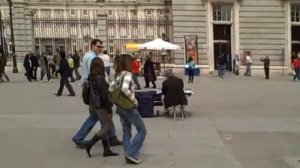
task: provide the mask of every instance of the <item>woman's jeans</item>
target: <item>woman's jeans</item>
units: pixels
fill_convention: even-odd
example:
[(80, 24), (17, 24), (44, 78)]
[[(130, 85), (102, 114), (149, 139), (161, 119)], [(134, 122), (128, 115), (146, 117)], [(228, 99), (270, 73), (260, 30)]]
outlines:
[[(75, 135), (73, 138), (73, 141), (78, 142), (82, 142), (90, 132), (95, 125), (99, 120), (97, 115), (90, 106), (89, 109), (90, 114), (83, 124), (79, 130)], [(110, 142), (110, 143), (116, 139), (116, 132), (114, 124), (112, 126), (112, 130), (110, 135), (109, 135), (108, 139)]]
[[(120, 108), (118, 108), (120, 119), (123, 129), (123, 145), (126, 156), (129, 156), (135, 159), (139, 159), (139, 153), (141, 148), (142, 148), (146, 135), (146, 129), (143, 121), (140, 115), (138, 110), (135, 108), (129, 110), (125, 110)], [(132, 124), (135, 128), (136, 126), (137, 133), (131, 141), (132, 135), (131, 130), (131, 126)]]

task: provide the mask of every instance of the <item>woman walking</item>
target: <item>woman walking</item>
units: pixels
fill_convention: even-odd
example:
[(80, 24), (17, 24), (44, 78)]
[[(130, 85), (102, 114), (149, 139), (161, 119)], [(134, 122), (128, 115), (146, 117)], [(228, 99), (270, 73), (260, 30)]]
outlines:
[(110, 148), (109, 143), (107, 139), (110, 134), (111, 136), (112, 127), (113, 129), (112, 112), (112, 105), (108, 99), (108, 94), (109, 94), (108, 90), (109, 86), (105, 79), (105, 70), (103, 61), (99, 58), (94, 58), (91, 64), (91, 66), (89, 80), (91, 92), (90, 97), (89, 103), (90, 101), (90, 108), (97, 113), (98, 118), (100, 123), (101, 123), (101, 130), (96, 133), (91, 140), (90, 140), (85, 143), (86, 151), (89, 157), (91, 157), (90, 149), (94, 146), (94, 144), (101, 139), (102, 141), (103, 149), (104, 147), (103, 157), (116, 156), (119, 154), (115, 153), (110, 150)]
[(192, 57), (189, 57), (188, 62), (187, 66), (188, 64), (188, 74), (189, 76), (188, 83), (193, 83), (194, 75), (195, 62), (194, 61)]
[[(146, 135), (146, 129), (143, 121), (137, 109), (138, 103), (135, 97), (135, 85), (133, 79), (132, 68), (133, 60), (131, 55), (124, 54), (119, 57), (118, 64), (116, 68), (116, 73), (115, 80), (111, 84), (109, 90), (112, 91), (117, 88), (121, 84), (121, 89), (124, 94), (135, 106), (131, 109), (123, 109), (117, 106), (117, 111), (119, 114), (121, 122), (123, 129), (123, 144), (125, 155), (125, 159), (127, 163), (132, 164), (137, 164), (141, 163), (140, 154), (140, 150), (143, 145)], [(136, 126), (137, 133), (132, 140), (131, 125)]]
[(66, 55), (64, 51), (61, 51), (60, 54), (61, 59), (60, 62), (59, 70), (56, 72), (60, 73), (61, 78), (59, 90), (54, 94), (57, 96), (61, 96), (64, 88), (64, 86), (66, 86), (70, 94), (67, 96), (75, 96), (75, 93), (72, 87), (69, 82), (70, 72), (70, 70), (68, 62), (66, 58)]
[(41, 75), (41, 81), (43, 81), (44, 74), (45, 76), (46, 74), (48, 81), (48, 82), (52, 82), (50, 73), (49, 68), (48, 59), (46, 54), (44, 53), (43, 53), (40, 59)]
[(26, 70), (25, 75), (26, 76), (28, 81), (31, 82), (32, 82), (33, 76), (33, 65), (31, 59), (31, 55), (29, 54), (28, 53), (25, 57), (23, 64), (23, 65), (25, 69)]
[(146, 61), (144, 65), (144, 76), (146, 85), (145, 88), (149, 88), (149, 82), (152, 82), (153, 88), (156, 88), (156, 83), (155, 85), (156, 78), (155, 74), (154, 67), (153, 63), (151, 59), (151, 56), (148, 56)]

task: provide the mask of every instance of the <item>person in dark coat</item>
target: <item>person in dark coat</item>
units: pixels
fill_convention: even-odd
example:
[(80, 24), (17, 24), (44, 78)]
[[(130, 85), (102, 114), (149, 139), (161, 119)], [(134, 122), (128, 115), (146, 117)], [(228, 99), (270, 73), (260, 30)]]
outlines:
[(221, 54), (218, 58), (218, 73), (219, 77), (223, 78), (225, 75), (226, 61), (226, 56), (225, 58), (224, 54)]
[(264, 64), (265, 78), (265, 79), (269, 79), (269, 74), (270, 60), (268, 56), (266, 56), (266, 57), (261, 59), (261, 60)]
[(31, 55), (29, 54), (28, 53), (25, 57), (23, 64), (23, 65), (25, 69), (26, 70), (25, 75), (30, 83), (31, 82), (32, 82), (33, 77), (32, 73), (33, 75), (33, 66), (31, 58)]
[[(165, 109), (167, 109), (174, 106), (181, 105), (187, 105), (188, 102), (184, 92), (184, 85), (183, 80), (173, 75), (172, 70), (167, 70), (165, 75), (167, 78), (168, 79), (164, 81), (162, 85), (162, 93), (164, 96), (164, 105)], [(168, 112), (165, 113), (168, 114)]]
[(37, 72), (39, 65), (38, 57), (36, 56), (32, 53), (30, 53), (31, 57), (30, 57), (32, 64), (32, 79), (37, 80)]
[(0, 51), (0, 82), (3, 82), (4, 81), (3, 77), (5, 77), (7, 81), (8, 83), (9, 81), (9, 77), (6, 75), (5, 70), (6, 63), (6, 59), (2, 51)]
[(156, 83), (155, 85), (156, 77), (154, 69), (153, 63), (150, 56), (149, 55), (144, 65), (144, 76), (146, 85), (145, 88), (149, 88), (149, 82), (152, 82), (153, 86), (153, 88), (156, 88)]
[(71, 96), (75, 96), (75, 93), (72, 87), (69, 82), (70, 72), (70, 70), (68, 62), (66, 58), (66, 55), (64, 51), (61, 51), (60, 53), (61, 61), (60, 59), (60, 64), (59, 68), (58, 73), (60, 73), (61, 78), (59, 90), (54, 94), (57, 96), (61, 96), (63, 91), (64, 86), (66, 86), (70, 94), (68, 95)]
[(73, 58), (74, 62), (74, 71), (76, 76), (76, 80), (80, 80), (81, 78), (81, 76), (78, 70), (80, 66), (80, 57), (78, 53), (77, 52), (76, 50), (75, 53), (72, 58)]

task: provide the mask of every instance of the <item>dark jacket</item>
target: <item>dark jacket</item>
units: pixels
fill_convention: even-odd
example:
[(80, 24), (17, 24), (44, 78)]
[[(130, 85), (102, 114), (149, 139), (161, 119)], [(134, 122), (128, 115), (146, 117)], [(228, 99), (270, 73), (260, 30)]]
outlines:
[(260, 60), (264, 63), (264, 68), (269, 68), (270, 64), (270, 59), (269, 58), (265, 58)]
[(149, 81), (156, 81), (156, 78), (154, 68), (153, 62), (151, 60), (147, 60), (144, 65), (144, 75), (146, 79), (147, 77)]
[(225, 56), (222, 56), (218, 57), (218, 65), (226, 65), (226, 60)]
[(66, 58), (62, 58), (60, 61), (60, 64), (58, 72), (59, 74), (60, 72), (61, 78), (66, 78), (70, 77), (71, 72), (69, 67), (68, 60), (67, 62)]
[(187, 105), (187, 99), (184, 92), (184, 85), (183, 80), (174, 76), (172, 76), (163, 82), (162, 87), (162, 93), (165, 97), (164, 100), (164, 104), (165, 108), (167, 108), (178, 105)]
[(30, 60), (29, 55), (26, 55), (24, 60), (23, 65), (26, 70), (26, 71), (30, 71), (33, 67), (33, 65), (31, 59)]
[[(104, 76), (102, 76), (98, 75), (95, 81), (91, 81), (91, 88), (93, 92), (98, 98), (94, 99), (95, 100), (100, 101), (101, 107), (97, 107), (100, 108), (105, 108), (108, 113), (112, 113), (112, 103), (108, 100), (109, 90), (108, 92), (109, 85), (106, 81)], [(92, 101), (90, 101), (90, 105), (94, 107)], [(97, 108), (96, 106), (95, 108)]]
[(38, 57), (37, 57), (33, 55), (33, 56), (30, 57), (30, 59), (32, 62), (32, 67), (39, 67)]
[(74, 54), (72, 58), (73, 58), (74, 62), (74, 67), (76, 68), (80, 67), (80, 58), (79, 54)]

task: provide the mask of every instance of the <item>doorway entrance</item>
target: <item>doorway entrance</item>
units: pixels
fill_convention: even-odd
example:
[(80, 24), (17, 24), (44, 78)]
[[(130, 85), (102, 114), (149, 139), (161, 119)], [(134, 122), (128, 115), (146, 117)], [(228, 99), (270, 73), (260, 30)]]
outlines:
[(292, 26), (292, 52), (298, 53), (299, 51), (300, 53), (300, 26)]
[(232, 70), (232, 66), (231, 45), (231, 35), (232, 37), (231, 30), (231, 25), (228, 25), (217, 24), (213, 25), (213, 30), (214, 48), (214, 67), (216, 71), (218, 64), (218, 59), (220, 55), (224, 56), (226, 59), (226, 70), (230, 71)]

